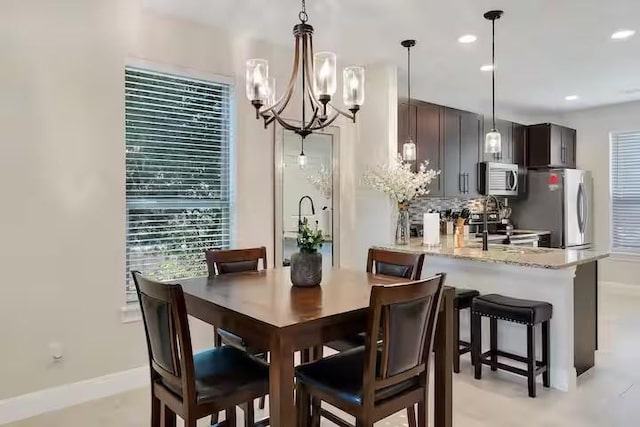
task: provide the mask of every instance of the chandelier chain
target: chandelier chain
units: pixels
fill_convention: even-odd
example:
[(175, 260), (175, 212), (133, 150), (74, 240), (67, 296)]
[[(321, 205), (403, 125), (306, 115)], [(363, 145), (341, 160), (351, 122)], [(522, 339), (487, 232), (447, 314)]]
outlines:
[(306, 0), (302, 0), (302, 9), (299, 14), (299, 18), (302, 23), (306, 23), (308, 20), (308, 15), (306, 11)]

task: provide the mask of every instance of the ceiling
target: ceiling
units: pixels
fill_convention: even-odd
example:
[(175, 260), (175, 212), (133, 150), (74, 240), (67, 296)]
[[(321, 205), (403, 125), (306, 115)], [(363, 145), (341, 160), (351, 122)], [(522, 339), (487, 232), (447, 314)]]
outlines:
[[(481, 16), (488, 10), (499, 8), (506, 13), (496, 25), (497, 114), (539, 116), (640, 99), (640, 1), (632, 0), (306, 0), (311, 24), (315, 26), (314, 44), (317, 50), (333, 50), (341, 57), (359, 63), (391, 62), (400, 66), (401, 92), (405, 91), (406, 51), (398, 44), (402, 39), (415, 38), (419, 42), (412, 52), (412, 95), (416, 98), (480, 112), (489, 112), (491, 103), (490, 73), (480, 71), (480, 65), (490, 63), (491, 24)], [(292, 46), (291, 28), (296, 22), (301, 3), (297, 0), (145, 0), (145, 6), (154, 10), (286, 46)], [(635, 29), (639, 33), (625, 41), (612, 41), (609, 35), (622, 28)], [(475, 43), (464, 45), (456, 41), (463, 34), (475, 34), (478, 38)], [(580, 95), (577, 101), (565, 101), (565, 95)]]

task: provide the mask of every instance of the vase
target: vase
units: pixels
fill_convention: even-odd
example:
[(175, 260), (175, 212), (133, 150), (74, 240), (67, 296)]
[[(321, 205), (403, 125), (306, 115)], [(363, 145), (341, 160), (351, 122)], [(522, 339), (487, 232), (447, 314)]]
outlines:
[(410, 241), (410, 225), (409, 204), (405, 202), (402, 202), (397, 204), (398, 206), (395, 241), (396, 245), (408, 245)]
[(311, 287), (319, 285), (322, 279), (322, 254), (318, 252), (309, 253), (307, 252), (298, 252), (291, 255), (291, 267), (290, 271), (292, 285), (300, 287)]

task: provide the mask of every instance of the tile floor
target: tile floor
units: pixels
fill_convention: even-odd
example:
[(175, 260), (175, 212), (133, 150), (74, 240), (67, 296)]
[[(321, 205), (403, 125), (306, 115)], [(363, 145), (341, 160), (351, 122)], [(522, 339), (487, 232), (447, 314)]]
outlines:
[[(454, 376), (454, 426), (459, 427), (496, 427), (529, 426), (552, 427), (562, 426), (583, 427), (628, 427), (640, 425), (640, 332), (640, 296), (619, 295), (605, 291), (600, 298), (600, 350), (597, 355), (597, 367), (580, 378), (577, 390), (571, 393), (564, 393), (540, 388), (536, 399), (527, 398), (526, 379), (505, 373), (492, 373), (485, 368), (482, 381), (475, 381), (472, 376), (470, 363), (465, 358), (460, 374)], [(141, 389), (10, 424), (5, 427), (63, 426), (68, 427), (147, 427), (149, 423), (148, 413), (149, 405), (147, 389)], [(407, 426), (406, 413), (400, 413), (380, 422), (376, 426)], [(333, 426), (330, 422), (323, 420), (322, 427)], [(207, 420), (201, 420), (200, 426), (207, 426)], [(258, 411), (258, 416), (263, 416), (264, 412)]]

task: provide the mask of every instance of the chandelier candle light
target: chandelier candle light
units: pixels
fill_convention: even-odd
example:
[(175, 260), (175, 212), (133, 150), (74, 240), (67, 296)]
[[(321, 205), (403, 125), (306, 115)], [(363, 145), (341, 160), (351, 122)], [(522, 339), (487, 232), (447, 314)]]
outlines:
[(501, 18), (504, 12), (500, 10), (493, 10), (484, 14), (485, 19), (492, 21), (492, 65), (491, 69), (492, 73), (492, 129), (485, 135), (485, 153), (499, 154), (501, 151), (501, 135), (496, 128), (495, 109), (495, 21)]
[[(265, 127), (276, 121), (286, 129), (294, 132), (304, 138), (313, 132), (320, 130), (332, 124), (339, 116), (343, 116), (355, 122), (357, 113), (364, 101), (364, 68), (359, 66), (348, 66), (343, 71), (343, 100), (349, 112), (340, 109), (331, 101), (337, 90), (336, 55), (331, 52), (319, 52), (314, 54), (312, 36), (315, 29), (307, 23), (308, 19), (305, 0), (302, 0), (302, 9), (299, 13), (300, 23), (294, 26), (293, 31), (295, 38), (295, 50), (292, 74), (285, 92), (280, 98), (276, 98), (275, 79), (270, 79), (268, 62), (264, 59), (251, 59), (247, 61), (246, 76), (246, 95), (256, 110), (256, 119), (263, 118)], [(302, 89), (301, 94), (302, 107), (300, 123), (284, 120), (282, 114), (295, 92), (299, 72)], [(304, 161), (302, 151), (300, 162)]]

